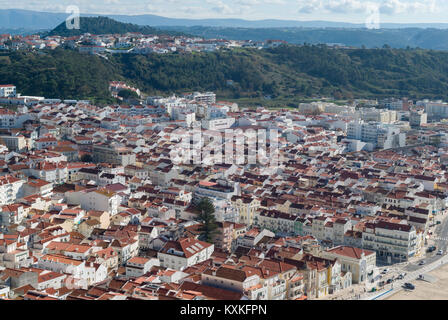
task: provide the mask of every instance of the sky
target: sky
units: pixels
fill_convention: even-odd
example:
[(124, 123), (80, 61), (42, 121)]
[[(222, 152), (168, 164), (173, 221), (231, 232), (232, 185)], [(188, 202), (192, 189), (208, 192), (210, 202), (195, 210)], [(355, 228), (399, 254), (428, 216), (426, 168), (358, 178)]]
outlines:
[(448, 0), (0, 0), (0, 7), (7, 9), (24, 9), (48, 12), (65, 12), (68, 6), (78, 6), (81, 13), (110, 14), (152, 14), (174, 18), (238, 18), (250, 20), (270, 19), (293, 20), (307, 21), (312, 20), (320, 20), (359, 23), (364, 23), (376, 19), (383, 23), (448, 23)]

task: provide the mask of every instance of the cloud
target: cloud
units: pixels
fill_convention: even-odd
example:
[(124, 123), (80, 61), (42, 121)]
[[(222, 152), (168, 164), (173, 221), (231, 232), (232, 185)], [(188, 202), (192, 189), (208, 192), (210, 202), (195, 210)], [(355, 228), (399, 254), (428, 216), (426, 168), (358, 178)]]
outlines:
[(432, 13), (436, 12), (437, 8), (436, 2), (434, 0), (406, 2), (398, 0), (386, 0), (381, 4), (379, 8), (381, 13), (392, 15), (396, 14), (411, 13)]
[(436, 0), (417, 1), (397, 0), (370, 1), (360, 0), (298, 0), (299, 8), (300, 13), (308, 14), (317, 13), (330, 13), (341, 14), (366, 13), (372, 11), (372, 8), (378, 8), (379, 12), (383, 14), (390, 15), (409, 13), (429, 13), (436, 12), (437, 8)]
[(250, 10), (251, 6), (258, 4), (258, 0), (238, 0), (239, 3), (234, 2), (232, 5), (227, 4), (220, 0), (206, 0), (207, 4), (211, 5), (211, 10), (219, 14), (224, 15), (239, 15), (246, 11)]

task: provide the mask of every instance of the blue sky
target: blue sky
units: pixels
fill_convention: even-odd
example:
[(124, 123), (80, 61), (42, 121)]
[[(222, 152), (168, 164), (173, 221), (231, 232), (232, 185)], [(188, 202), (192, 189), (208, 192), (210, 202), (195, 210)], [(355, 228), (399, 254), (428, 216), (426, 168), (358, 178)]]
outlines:
[(153, 14), (176, 18), (241, 18), (250, 20), (267, 19), (312, 20), (319, 20), (340, 21), (358, 23), (363, 23), (374, 13), (379, 13), (380, 22), (414, 23), (431, 22), (448, 23), (448, 0), (187, 0), (38, 0), (0, 0), (1, 7), (10, 9), (15, 8), (54, 12), (65, 12), (66, 6), (77, 5), (82, 13), (125, 14)]

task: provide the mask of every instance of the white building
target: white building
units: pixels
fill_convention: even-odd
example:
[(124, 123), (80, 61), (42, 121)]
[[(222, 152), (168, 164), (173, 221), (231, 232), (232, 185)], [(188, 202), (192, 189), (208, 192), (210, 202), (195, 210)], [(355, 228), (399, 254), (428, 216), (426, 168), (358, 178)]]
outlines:
[(185, 238), (178, 241), (168, 241), (158, 253), (158, 258), (162, 267), (175, 269), (181, 271), (187, 267), (191, 266), (209, 259), (214, 251), (214, 245), (209, 243), (197, 240), (193, 238)]
[(197, 102), (202, 102), (208, 104), (215, 104), (216, 102), (216, 94), (212, 92), (200, 93), (201, 92), (196, 92), (192, 94), (187, 96), (186, 98), (189, 99), (194, 100)]
[(139, 277), (145, 274), (150, 271), (153, 266), (159, 266), (160, 264), (159, 260), (155, 258), (149, 259), (150, 258), (138, 257), (132, 257), (134, 258), (129, 259), (126, 264), (126, 277)]
[(235, 118), (229, 118), (231, 117), (227, 118), (220, 118), (216, 119), (204, 120), (202, 122), (202, 126), (204, 129), (211, 130), (224, 130), (230, 128), (235, 122)]
[(12, 85), (0, 85), (0, 97), (15, 97), (16, 95), (16, 86)]
[(24, 192), (23, 187), (25, 181), (14, 177), (10, 175), (0, 176), (0, 205), (3, 205), (13, 203), (17, 199), (22, 197)]
[(368, 280), (368, 276), (373, 274), (373, 272), (376, 266), (376, 254), (374, 251), (366, 250), (358, 248), (346, 246), (339, 246), (323, 252), (321, 257), (328, 259), (338, 259), (341, 265), (341, 272), (352, 272), (352, 279), (353, 283), (363, 283)]
[(102, 189), (96, 189), (92, 190), (87, 190), (68, 192), (66, 194), (67, 204), (73, 204), (80, 205), (83, 210), (107, 211), (112, 216), (118, 214), (118, 208), (121, 202), (121, 198), (118, 194)]
[(378, 259), (388, 263), (400, 262), (404, 262), (417, 253), (418, 247), (417, 235), (415, 227), (405, 224), (393, 223), (384, 221), (380, 221), (376, 223), (366, 223), (366, 227), (362, 235), (362, 248), (376, 251)]

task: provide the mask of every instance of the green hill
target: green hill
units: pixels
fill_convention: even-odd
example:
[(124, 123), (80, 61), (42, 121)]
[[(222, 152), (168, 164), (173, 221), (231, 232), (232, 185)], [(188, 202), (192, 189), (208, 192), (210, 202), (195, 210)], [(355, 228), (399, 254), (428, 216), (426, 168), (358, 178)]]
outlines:
[(394, 96), (399, 97), (441, 99), (448, 100), (448, 52), (444, 52), (416, 49), (354, 49), (350, 50), (332, 49), (322, 46), (284, 46), (274, 49), (266, 50), (244, 49), (229, 50), (212, 53), (149, 55), (139, 55), (123, 54), (110, 56), (108, 60), (100, 57), (80, 54), (74, 51), (59, 49), (42, 53), (9, 52), (0, 56), (0, 79), (5, 83), (14, 83), (22, 94), (67, 98), (95, 98), (99, 101), (110, 101), (107, 84), (111, 80), (124, 80), (138, 87), (147, 94), (167, 94), (198, 90), (215, 90), (221, 98), (234, 99), (261, 99), (266, 95), (272, 96), (275, 101), (290, 101), (317, 96), (333, 96), (337, 99), (349, 98), (378, 98)]
[(165, 34), (180, 35), (181, 33), (174, 31), (164, 31), (151, 27), (119, 22), (106, 17), (80, 17), (80, 29), (67, 29), (65, 21), (52, 30), (47, 35), (53, 36), (56, 35), (68, 37), (81, 35), (85, 33), (96, 34), (124, 34), (130, 32), (140, 32), (144, 34)]

